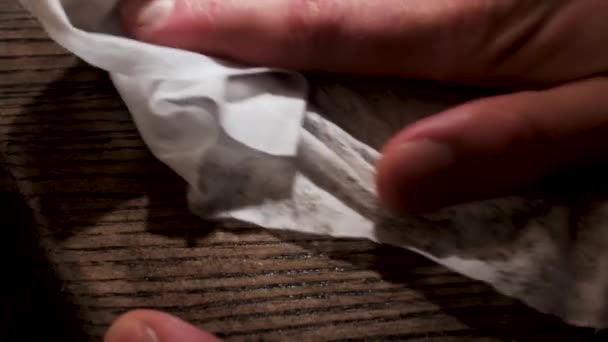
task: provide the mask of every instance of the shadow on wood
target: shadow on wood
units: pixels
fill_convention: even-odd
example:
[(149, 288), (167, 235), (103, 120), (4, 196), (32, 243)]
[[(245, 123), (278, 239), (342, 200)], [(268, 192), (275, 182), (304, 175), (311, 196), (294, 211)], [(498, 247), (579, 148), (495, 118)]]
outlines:
[(3, 277), (0, 295), (0, 340), (13, 341), (46, 341), (50, 339), (65, 341), (85, 341), (86, 337), (79, 323), (79, 308), (74, 305), (70, 294), (64, 291), (62, 281), (55, 272), (55, 268), (46, 255), (45, 245), (41, 241), (39, 228), (33, 221), (32, 213), (24, 199), (17, 191), (13, 180), (0, 161), (0, 206), (2, 214), (2, 238), (3, 246), (0, 250), (0, 257), (3, 262)]
[(64, 74), (62, 78), (47, 85), (45, 91), (24, 108), (28, 110), (13, 122), (9, 133), (10, 141), (7, 150), (7, 158), (20, 190), (28, 199), (28, 203), (36, 210), (38, 223), (44, 225), (55, 238), (65, 239), (87, 227), (104, 222), (112, 223), (129, 222), (133, 216), (138, 221), (144, 216), (150, 231), (161, 230), (168, 234), (178, 234), (193, 227), (200, 231), (201, 221), (188, 214), (185, 198), (185, 183), (170, 170), (151, 155), (141, 139), (129, 115), (105, 72), (78, 63)]

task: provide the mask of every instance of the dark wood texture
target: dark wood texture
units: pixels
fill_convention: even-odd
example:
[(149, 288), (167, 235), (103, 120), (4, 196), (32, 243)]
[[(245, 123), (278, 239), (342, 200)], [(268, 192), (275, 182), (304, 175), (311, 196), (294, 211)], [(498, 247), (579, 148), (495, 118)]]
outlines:
[(115, 316), (135, 308), (155, 308), (180, 316), (231, 341), (320, 341), (324, 340), (415, 341), (570, 341), (602, 339), (591, 331), (563, 326), (554, 318), (540, 315), (476, 282), (465, 279), (414, 254), (361, 241), (345, 241), (252, 229), (223, 229), (204, 223), (186, 212), (183, 182), (149, 154), (105, 73), (86, 65), (49, 40), (36, 22), (13, 1), (3, 0), (0, 6), (0, 173), (2, 224), (2, 275), (0, 339), (25, 341), (48, 340), (98, 340)]

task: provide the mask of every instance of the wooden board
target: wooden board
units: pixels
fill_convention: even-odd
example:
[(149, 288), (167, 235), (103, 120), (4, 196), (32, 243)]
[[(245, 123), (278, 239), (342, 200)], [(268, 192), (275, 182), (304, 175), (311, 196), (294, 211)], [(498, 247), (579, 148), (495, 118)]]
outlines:
[[(134, 308), (154, 308), (175, 314), (232, 341), (389, 341), (570, 341), (602, 339), (592, 331), (563, 326), (554, 318), (540, 315), (478, 283), (455, 274), (411, 253), (362, 241), (337, 240), (254, 229), (223, 229), (205, 223), (186, 212), (183, 182), (152, 157), (140, 139), (128, 113), (105, 73), (86, 65), (49, 40), (36, 22), (13, 1), (0, 3), (0, 172), (4, 270), (1, 302), (0, 340), (11, 340), (17, 333), (20, 341), (55, 340), (71, 341), (99, 340), (115, 316)], [(353, 102), (325, 90), (316, 90), (318, 102), (354, 112), (361, 108), (388, 105), (364, 96)]]

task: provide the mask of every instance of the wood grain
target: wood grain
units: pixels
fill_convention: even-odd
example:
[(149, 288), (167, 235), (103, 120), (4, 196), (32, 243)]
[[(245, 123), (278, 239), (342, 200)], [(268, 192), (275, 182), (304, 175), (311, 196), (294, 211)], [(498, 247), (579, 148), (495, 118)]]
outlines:
[(105, 73), (86, 65), (49, 40), (36, 22), (15, 2), (0, 3), (0, 130), (3, 227), (3, 283), (0, 334), (3, 340), (41, 341), (48, 340), (79, 341), (100, 339), (108, 325), (118, 315), (136, 307), (160, 309), (179, 316), (209, 330), (230, 341), (564, 341), (602, 339), (595, 332), (563, 326), (554, 318), (540, 315), (480, 284), (466, 279), (410, 253), (361, 241), (341, 240), (244, 228), (230, 229), (212, 226), (195, 218), (186, 211), (183, 182), (150, 155)]

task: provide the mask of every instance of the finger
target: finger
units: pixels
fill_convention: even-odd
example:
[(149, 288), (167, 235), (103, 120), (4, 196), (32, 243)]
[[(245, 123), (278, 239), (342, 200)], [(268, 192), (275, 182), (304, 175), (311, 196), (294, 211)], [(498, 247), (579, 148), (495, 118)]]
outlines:
[[(480, 70), (480, 65), (485, 65), (517, 37), (531, 36), (537, 25), (553, 5), (521, 5), (526, 2), (508, 0), (492, 3), (482, 0), (456, 2), (445, 0), (390, 0), (380, 1), (358, 0), (341, 1), (321, 0), (123, 0), (122, 12), (126, 29), (135, 38), (152, 43), (186, 49), (254, 64), (300, 69), (437, 79), (446, 80), (457, 78), (461, 82), (474, 73), (487, 76), (486, 70)], [(513, 23), (493, 28), (495, 19), (501, 13), (509, 13), (508, 17), (519, 18)], [(502, 27), (512, 32), (501, 34)], [(481, 55), (471, 51), (485, 51)], [(486, 38), (490, 34), (494, 35), (492, 39)]]
[(200, 330), (193, 326), (177, 318), (164, 313), (147, 310), (139, 310), (130, 312), (122, 316), (114, 322), (105, 337), (104, 342), (219, 342), (220, 340), (210, 334)]
[(378, 166), (378, 188), (381, 197), (386, 204), (397, 210), (413, 212), (429, 210), (460, 202), (511, 194), (565, 167), (605, 158), (608, 144), (608, 78), (594, 78), (543, 91), (525, 92), (483, 99), (462, 105), (421, 121), (399, 133), (385, 147), (383, 157)]

